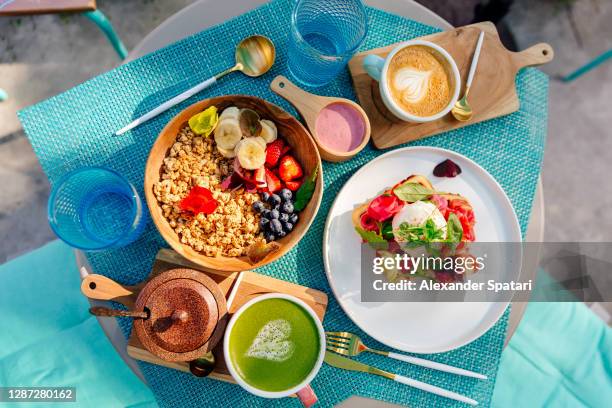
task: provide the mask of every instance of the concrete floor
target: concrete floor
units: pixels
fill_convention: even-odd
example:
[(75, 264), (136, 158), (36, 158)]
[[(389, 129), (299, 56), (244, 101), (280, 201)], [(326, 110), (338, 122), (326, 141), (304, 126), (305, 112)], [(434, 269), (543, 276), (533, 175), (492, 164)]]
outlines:
[[(31, 17), (0, 18), (0, 87), (9, 93), (10, 99), (0, 105), (0, 194), (0, 263), (37, 247), (54, 238), (46, 222), (46, 201), (48, 185), (15, 114), (17, 110), (56, 94), (117, 65), (119, 61), (112, 48), (95, 26), (80, 15), (47, 15)], [(612, 138), (609, 123), (612, 118), (612, 60), (605, 65), (568, 85), (552, 79), (550, 89), (549, 133), (544, 162), (543, 175), (546, 209), (546, 239), (552, 241), (612, 241), (612, 219), (608, 209), (612, 207), (612, 188), (607, 176), (612, 172)], [(543, 1), (516, 0), (507, 20), (521, 49), (542, 40), (552, 44), (556, 53), (556, 60), (543, 69), (551, 75), (566, 74), (612, 46), (612, 2), (605, 0), (576, 0), (572, 13), (559, 1)], [(187, 0), (98, 0), (98, 6), (109, 17), (128, 48), (132, 48), (148, 33), (168, 17), (191, 2)]]

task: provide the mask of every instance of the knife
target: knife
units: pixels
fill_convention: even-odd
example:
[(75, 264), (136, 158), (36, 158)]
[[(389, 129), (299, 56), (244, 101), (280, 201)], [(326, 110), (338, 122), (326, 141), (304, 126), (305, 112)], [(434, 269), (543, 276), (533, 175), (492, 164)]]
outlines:
[(326, 350), (324, 361), (331, 366), (351, 371), (359, 371), (384, 377), (418, 389), (475, 406), (479, 403), (472, 399), (451, 391), (416, 380), (381, 370), (339, 355)]

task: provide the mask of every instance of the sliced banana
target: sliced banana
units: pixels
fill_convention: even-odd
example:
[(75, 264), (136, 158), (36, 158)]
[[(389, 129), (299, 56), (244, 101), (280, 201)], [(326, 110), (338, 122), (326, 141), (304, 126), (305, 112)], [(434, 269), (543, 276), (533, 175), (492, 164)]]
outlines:
[(225, 118), (227, 119), (220, 120), (214, 132), (214, 138), (217, 145), (220, 149), (230, 150), (234, 148), (242, 138), (242, 132), (238, 120), (231, 118)]
[(256, 137), (254, 137), (255, 141), (256, 141), (265, 149), (267, 144), (264, 138), (260, 136)]
[(217, 149), (221, 155), (225, 157), (226, 158), (233, 158), (236, 156), (235, 149), (224, 149), (218, 146), (217, 144)]
[(227, 108), (223, 110), (220, 116), (220, 120), (227, 119), (225, 118), (230, 118), (238, 120), (239, 119), (240, 109), (237, 107), (233, 106)]
[(240, 142), (236, 147), (236, 154), (242, 168), (249, 170), (256, 170), (264, 165), (266, 157), (266, 151), (256, 137), (250, 137), (242, 140)]
[(260, 136), (267, 142), (265, 143), (270, 143), (277, 139), (277, 128), (274, 122), (273, 122), (269, 120), (261, 120), (260, 122), (262, 126), (262, 130)]

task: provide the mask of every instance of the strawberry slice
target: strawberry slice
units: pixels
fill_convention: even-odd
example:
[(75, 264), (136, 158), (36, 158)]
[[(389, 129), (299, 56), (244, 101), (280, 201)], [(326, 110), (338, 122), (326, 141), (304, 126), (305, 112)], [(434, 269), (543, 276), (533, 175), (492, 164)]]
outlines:
[(301, 166), (293, 156), (287, 155), (282, 157), (280, 161), (278, 170), (280, 178), (285, 182), (294, 180), (302, 177), (303, 173)]
[(282, 183), (274, 173), (274, 172), (266, 168), (265, 171), (265, 176), (268, 189), (269, 193), (274, 193), (278, 191), (282, 188)]
[(279, 160), (282, 155), (282, 152), (284, 148), (284, 143), (282, 139), (277, 139), (271, 143), (267, 145), (266, 150), (266, 163), (271, 167), (275, 167), (278, 163)]
[(297, 180), (289, 181), (285, 182), (287, 188), (292, 191), (297, 191), (301, 186), (303, 182), (302, 178)]
[(281, 155), (282, 156), (283, 156), (287, 154), (291, 149), (291, 146), (287, 145), (286, 145), (282, 148)]

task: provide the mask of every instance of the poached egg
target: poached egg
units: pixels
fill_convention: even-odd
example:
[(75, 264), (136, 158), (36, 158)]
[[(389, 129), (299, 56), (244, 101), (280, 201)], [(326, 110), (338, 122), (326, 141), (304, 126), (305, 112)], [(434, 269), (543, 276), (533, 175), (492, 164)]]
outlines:
[(433, 203), (421, 201), (417, 201), (410, 204), (406, 204), (394, 217), (392, 221), (392, 226), (395, 239), (398, 243), (404, 241), (397, 232), (401, 224), (405, 222), (407, 223), (412, 227), (422, 226), (429, 218), (433, 221), (435, 226), (443, 231), (443, 239), (445, 239), (447, 235), (447, 222), (442, 214), (439, 210)]

